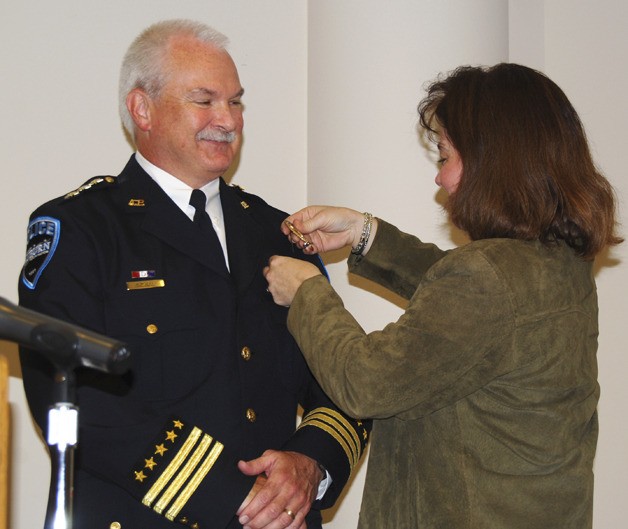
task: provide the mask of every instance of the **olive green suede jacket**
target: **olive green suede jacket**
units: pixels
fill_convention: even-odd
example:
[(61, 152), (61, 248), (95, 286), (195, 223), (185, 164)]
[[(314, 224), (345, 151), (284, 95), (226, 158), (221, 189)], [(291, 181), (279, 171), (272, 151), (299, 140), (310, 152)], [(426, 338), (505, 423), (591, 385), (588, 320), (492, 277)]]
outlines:
[(306, 280), (298, 291), (289, 312), (288, 324), (316, 377), (330, 397), (350, 415), (375, 419), (359, 529), (582, 529), (592, 527), (593, 467), (598, 428), (596, 410), (599, 394), (596, 359), (598, 306), (591, 262), (580, 260), (569, 247), (508, 239), (480, 240), (450, 251), (442, 251), (381, 221), (368, 256), (349, 259), (350, 271), (374, 281), (409, 300), (408, 308), (398, 321), (368, 335), (352, 317), (326, 279), (320, 276)]

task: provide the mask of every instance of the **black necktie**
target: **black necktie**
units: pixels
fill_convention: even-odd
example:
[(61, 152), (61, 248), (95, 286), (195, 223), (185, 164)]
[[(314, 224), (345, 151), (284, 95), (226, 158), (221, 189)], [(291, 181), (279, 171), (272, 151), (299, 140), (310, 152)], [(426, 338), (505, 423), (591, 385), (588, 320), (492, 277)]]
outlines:
[(189, 203), (195, 208), (195, 212), (193, 220), (194, 224), (198, 228), (202, 235), (209, 244), (208, 245), (211, 261), (223, 271), (227, 271), (223, 249), (209, 217), (206, 211), (206, 195), (201, 189), (193, 189)]

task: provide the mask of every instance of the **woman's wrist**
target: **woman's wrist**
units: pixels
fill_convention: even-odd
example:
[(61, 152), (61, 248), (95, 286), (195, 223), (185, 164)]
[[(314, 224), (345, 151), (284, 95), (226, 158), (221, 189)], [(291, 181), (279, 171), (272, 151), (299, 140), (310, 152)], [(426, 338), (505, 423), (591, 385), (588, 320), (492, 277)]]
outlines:
[(363, 250), (362, 255), (362, 256), (366, 255), (369, 251), (374, 241), (376, 232), (377, 232), (378, 226), (378, 222), (377, 218), (373, 217), (372, 226), (369, 239)]
[(373, 226), (373, 215), (368, 212), (364, 212), (362, 216), (363, 220), (357, 243), (354, 236), (354, 243), (351, 248), (351, 253), (355, 255), (362, 255), (367, 247), (368, 246), (370, 247), (369, 243)]

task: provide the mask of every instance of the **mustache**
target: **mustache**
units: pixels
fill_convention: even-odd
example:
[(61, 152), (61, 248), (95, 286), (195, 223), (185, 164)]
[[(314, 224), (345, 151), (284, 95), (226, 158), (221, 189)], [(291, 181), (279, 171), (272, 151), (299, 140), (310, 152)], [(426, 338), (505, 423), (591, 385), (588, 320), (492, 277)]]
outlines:
[(201, 140), (214, 141), (220, 142), (231, 143), (236, 140), (237, 136), (235, 132), (225, 132), (220, 130), (212, 129), (201, 130), (196, 136), (196, 139), (200, 141)]

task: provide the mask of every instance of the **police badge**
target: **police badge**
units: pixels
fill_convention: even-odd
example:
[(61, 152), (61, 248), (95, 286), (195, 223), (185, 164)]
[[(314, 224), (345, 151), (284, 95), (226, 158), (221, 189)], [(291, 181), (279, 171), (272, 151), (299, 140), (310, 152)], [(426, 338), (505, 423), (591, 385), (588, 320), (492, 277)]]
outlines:
[(27, 231), (27, 249), (25, 261), (22, 272), (22, 282), (31, 290), (35, 289), (36, 284), (43, 271), (51, 259), (58, 244), (60, 233), (60, 220), (50, 217), (37, 217), (30, 222)]

